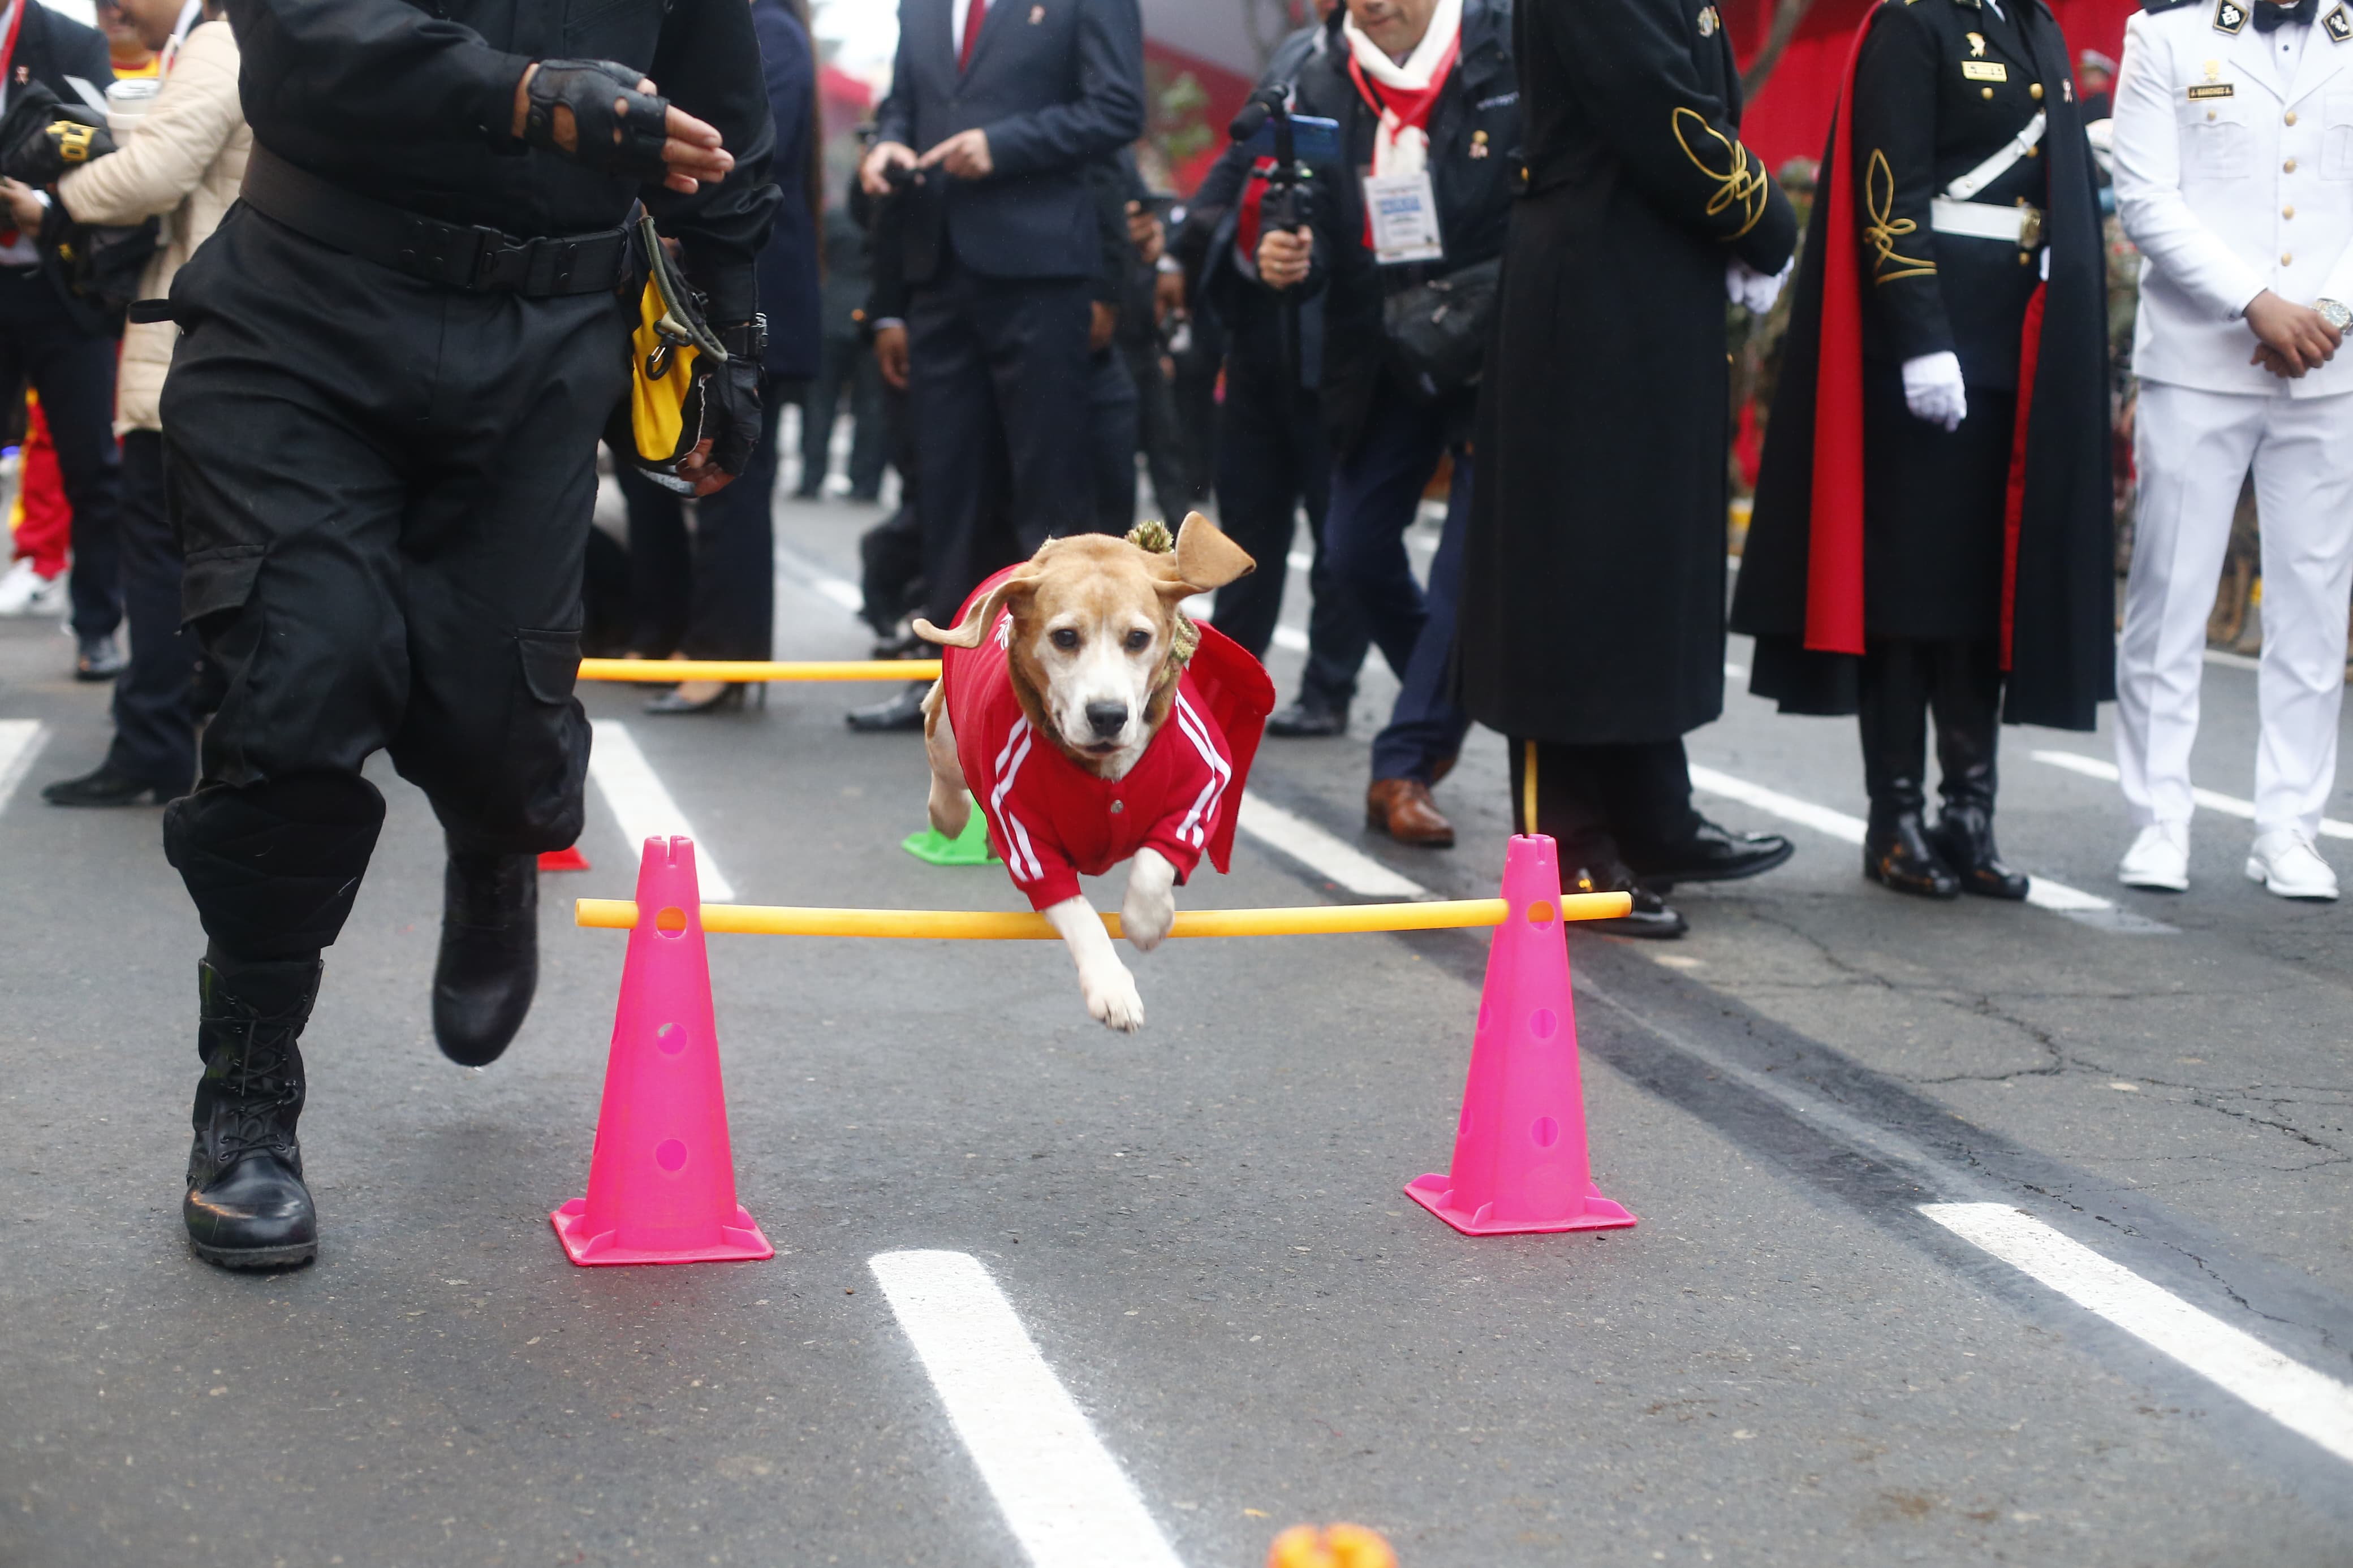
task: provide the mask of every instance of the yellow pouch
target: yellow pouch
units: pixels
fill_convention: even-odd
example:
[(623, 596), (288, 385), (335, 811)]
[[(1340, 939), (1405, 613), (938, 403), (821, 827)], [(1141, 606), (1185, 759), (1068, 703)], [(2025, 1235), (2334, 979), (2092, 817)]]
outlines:
[(607, 427), (607, 441), (619, 450), (626, 447), (639, 469), (668, 488), (688, 494), (691, 487), (677, 474), (677, 463), (690, 456), (704, 436), (704, 384), (711, 372), (730, 357), (705, 321), (700, 300), (670, 261), (649, 215), (640, 219), (639, 233), (647, 272), (631, 335), (631, 383), (624, 430), (619, 408)]

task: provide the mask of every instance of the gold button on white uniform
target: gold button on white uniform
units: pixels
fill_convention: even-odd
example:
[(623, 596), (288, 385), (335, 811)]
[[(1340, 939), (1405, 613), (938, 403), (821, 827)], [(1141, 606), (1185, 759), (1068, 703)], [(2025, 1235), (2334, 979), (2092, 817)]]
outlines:
[(2284, 116), (2284, 123), (2289, 126), (2293, 126), (2298, 121), (2295, 110), (2288, 110)]
[(2295, 216), (2295, 207), (2291, 205), (2284, 207), (2283, 212), (2284, 218), (2292, 219)]
[(2284, 252), (2280, 258), (2280, 264), (2284, 267), (2293, 265), (2293, 254)]
[[(2284, 173), (2292, 174), (2295, 172), (2297, 166), (2296, 160), (2292, 157), (2284, 161), (2283, 167)], [(2210, 118), (2212, 111), (2210, 110)]]

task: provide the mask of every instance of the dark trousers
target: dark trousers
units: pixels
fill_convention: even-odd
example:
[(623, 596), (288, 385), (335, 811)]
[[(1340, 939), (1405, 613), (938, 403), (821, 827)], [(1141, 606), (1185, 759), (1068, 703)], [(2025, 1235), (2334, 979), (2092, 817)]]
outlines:
[(871, 498), (881, 485), (888, 450), (881, 404), (883, 384), (871, 347), (862, 335), (855, 332), (828, 336), (822, 342), (818, 372), (801, 400), (802, 416), (800, 439), (802, 468), (797, 491), (806, 496), (818, 494), (830, 468), (830, 441), (845, 391), (853, 424), (848, 470), (853, 494)]
[(695, 503), (691, 605), (683, 647), (689, 658), (762, 661), (772, 657), (776, 574), (772, 509), (778, 466), (777, 438), (786, 387), (764, 379), (762, 432), (744, 472), (724, 488)]
[(1127, 363), (1114, 345), (1091, 355), (1088, 437), (1094, 501), (1093, 531), (1113, 535), (1124, 535), (1136, 521), (1136, 455), (1138, 447), (1138, 394)]
[[(1630, 862), (1637, 870), (1690, 838), (1700, 820), (1691, 805), (1687, 761), (1683, 740), (1620, 744), (1570, 744), (1514, 737), (1508, 739), (1514, 831), (1545, 833), (1558, 841), (1563, 880), (1569, 891), (1579, 869), (1596, 871)], [(1535, 772), (1535, 824), (1528, 824), (1528, 769), (1532, 755)]]
[(1458, 752), (1470, 719), (1450, 698), (1447, 672), (1452, 650), (1463, 535), (1468, 526), (1471, 460), (1467, 443), (1451, 445), (1454, 468), (1445, 526), (1427, 595), (1414, 576), (1404, 539), (1439, 459), (1450, 450), (1447, 410), (1416, 405), (1385, 386), (1376, 395), (1356, 446), (1335, 463), (1325, 543), (1335, 576), (1362, 609), (1371, 637), (1403, 685), (1388, 727), (1375, 740), (1373, 777), (1430, 780), (1434, 771)]
[(1136, 340), (1121, 339), (1116, 346), (1135, 390), (1137, 449), (1144, 457), (1159, 517), (1174, 530), (1199, 499), (1187, 472), (1184, 436), (1178, 423), (1175, 395), (1168, 376), (1163, 373), (1157, 334)]
[(1304, 509), (1314, 550), (1307, 579), (1311, 595), (1308, 656), (1300, 695), (1311, 704), (1345, 711), (1355, 693), (1358, 670), (1370, 646), (1369, 632), (1351, 594), (1332, 574), (1326, 540), (1332, 459), (1317, 394), (1305, 388), (1286, 392), (1281, 367), (1260, 364), (1236, 354), (1228, 359), (1225, 400), (1218, 439), (1217, 493), (1221, 526), (1259, 563), (1256, 572), (1218, 591), (1214, 620), (1220, 630), (1262, 660), (1278, 622), (1297, 513)]
[(196, 731), (192, 693), (196, 660), (195, 638), (181, 627), (183, 555), (167, 515), (162, 435), (154, 430), (132, 429), (121, 438), (122, 500), (120, 515), (123, 594), (131, 637), (128, 666), (114, 684), (112, 710), (115, 731), (108, 756), (109, 766), (132, 777), (185, 792), (196, 775)]
[(625, 501), (629, 569), (630, 651), (645, 658), (666, 658), (681, 648), (690, 618), (692, 578), (692, 555), (685, 515), (685, 499), (637, 468), (626, 453), (616, 453), (616, 479)]
[(922, 468), (917, 503), (923, 534), (928, 617), (940, 626), (954, 625), (965, 598), (990, 573), (1032, 552), (1047, 537), (1089, 531), (1096, 513), (1089, 444), (1089, 287), (1083, 279), (985, 279), (950, 259), (941, 277), (916, 289), (908, 318), (911, 363), (910, 405)]
[(81, 331), (69, 321), (54, 287), (37, 268), (0, 269), (0, 385), (28, 384), (37, 393), (57, 454), (64, 493), (72, 511), (71, 626), (83, 637), (111, 635), (123, 621), (120, 536), (121, 477), (119, 447), (112, 430), (118, 339)]
[(881, 638), (896, 636), (901, 619), (924, 607), (923, 534), (915, 503), (920, 483), (906, 395), (885, 385), (882, 406), (892, 461), (902, 475), (900, 507), (860, 537), (862, 616)]
[(174, 295), (185, 330), (163, 397), (168, 505), (186, 552), (183, 609), (227, 681), (222, 705), (202, 739), (200, 788), (166, 811), (164, 843), (216, 946), (244, 959), (296, 958), (332, 942), (348, 913), (382, 821), (383, 801), (360, 769), (378, 749), (428, 797), (456, 852), (504, 855), (563, 847), (579, 836), (590, 731), (572, 689), (577, 668), (583, 555), (594, 499), (596, 436), (627, 388), (627, 322), (607, 294), (541, 300), (446, 290), (315, 245), (240, 205), (176, 278)]

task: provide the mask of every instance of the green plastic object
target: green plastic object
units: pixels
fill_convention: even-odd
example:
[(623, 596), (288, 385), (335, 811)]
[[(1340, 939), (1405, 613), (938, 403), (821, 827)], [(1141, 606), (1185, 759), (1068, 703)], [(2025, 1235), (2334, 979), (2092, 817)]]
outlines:
[(986, 817), (975, 807), (962, 833), (952, 840), (929, 826), (903, 839), (902, 847), (914, 857), (934, 866), (976, 866), (1001, 864), (989, 847)]

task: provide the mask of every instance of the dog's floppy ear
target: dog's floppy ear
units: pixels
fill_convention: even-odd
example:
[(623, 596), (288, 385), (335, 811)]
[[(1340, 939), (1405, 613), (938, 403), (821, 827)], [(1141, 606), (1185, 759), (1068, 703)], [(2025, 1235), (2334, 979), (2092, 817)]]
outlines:
[(943, 631), (922, 616), (913, 621), (913, 629), (922, 638), (935, 645), (970, 649), (978, 647), (1010, 597), (1031, 591), (1042, 578), (1042, 573), (1026, 573), (1005, 580), (968, 614), (963, 622), (952, 631)]
[(1220, 587), (1253, 572), (1255, 560), (1200, 513), (1187, 513), (1177, 535), (1174, 556), (1176, 582), (1160, 584), (1158, 591), (1165, 596), (1183, 597)]

